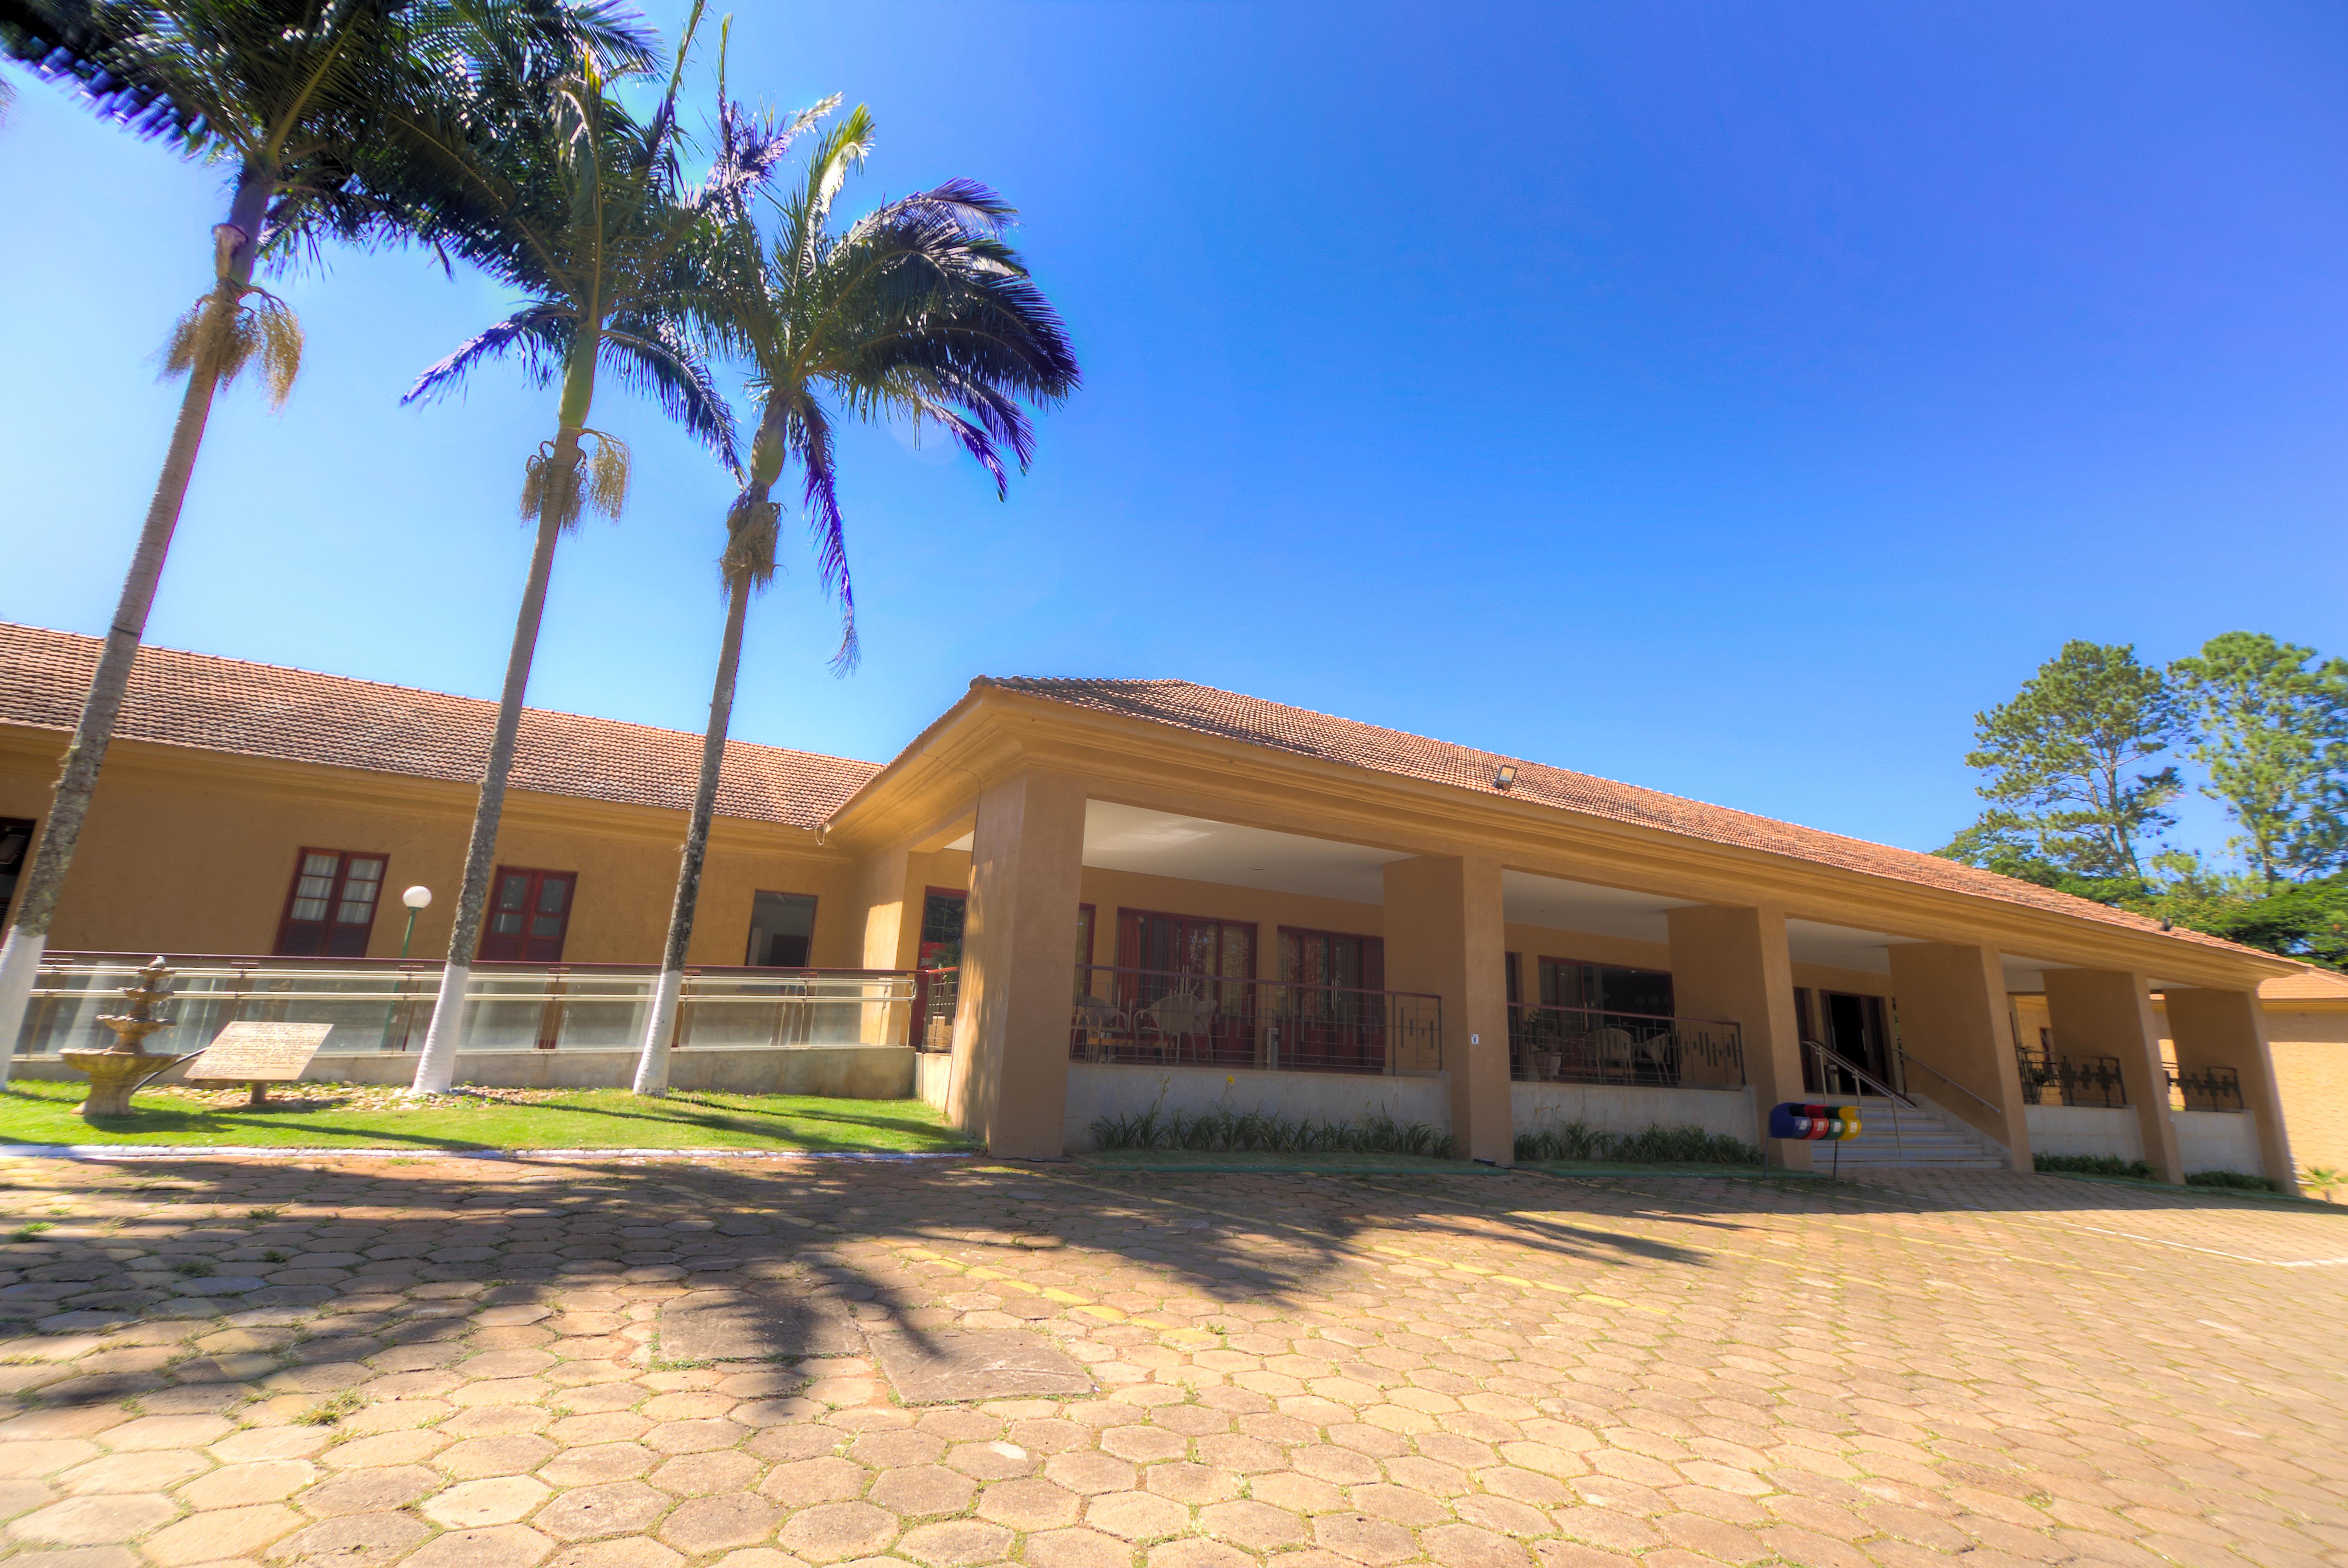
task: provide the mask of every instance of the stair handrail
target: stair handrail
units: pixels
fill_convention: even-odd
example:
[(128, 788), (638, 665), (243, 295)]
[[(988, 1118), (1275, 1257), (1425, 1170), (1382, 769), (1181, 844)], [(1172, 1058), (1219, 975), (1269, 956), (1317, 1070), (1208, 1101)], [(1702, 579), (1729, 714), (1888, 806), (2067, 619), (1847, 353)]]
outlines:
[[(1908, 1097), (1828, 1049), (1825, 1043), (1805, 1037), (1800, 1042), (1802, 1047), (1815, 1054), (1818, 1059), (1822, 1087), (1831, 1083), (1826, 1074), (1830, 1070), (1843, 1070), (1863, 1087), (1871, 1087), (1897, 1105), (1906, 1105), (1912, 1109), (1917, 1109)], [(1891, 1115), (1896, 1156), (1901, 1165), (1905, 1164), (1904, 1138), (1896, 1109)], [(1831, 1088), (1824, 1088), (1823, 1092), (1832, 1093)]]
[(1973, 1100), (1993, 1117), (2003, 1120), (2004, 1113), (2000, 1108), (1969, 1088), (1954, 1080), (1928, 1063), (1913, 1057), (1895, 1046), (1903, 1067), (1910, 1063), (1923, 1068), (1943, 1082)]

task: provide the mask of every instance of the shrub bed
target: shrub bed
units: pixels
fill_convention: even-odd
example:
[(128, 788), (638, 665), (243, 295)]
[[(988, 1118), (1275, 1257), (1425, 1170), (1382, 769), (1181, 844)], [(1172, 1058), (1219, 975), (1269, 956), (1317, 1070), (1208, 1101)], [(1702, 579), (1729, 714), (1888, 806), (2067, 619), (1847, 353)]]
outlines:
[(1605, 1132), (1578, 1121), (1516, 1135), (1515, 1158), (1520, 1161), (1595, 1161), (1645, 1164), (1675, 1163), (1761, 1164), (1763, 1153), (1757, 1147), (1728, 1134), (1715, 1133), (1693, 1125), (1666, 1128), (1658, 1124), (1634, 1133)]

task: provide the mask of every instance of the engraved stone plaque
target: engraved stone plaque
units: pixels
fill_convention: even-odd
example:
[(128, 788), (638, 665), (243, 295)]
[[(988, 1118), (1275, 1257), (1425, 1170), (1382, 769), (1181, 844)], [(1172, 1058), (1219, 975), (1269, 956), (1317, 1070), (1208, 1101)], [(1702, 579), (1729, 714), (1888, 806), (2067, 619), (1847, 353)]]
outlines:
[(185, 1076), (191, 1081), (284, 1082), (296, 1080), (322, 1046), (334, 1026), (327, 1024), (237, 1022), (225, 1026), (206, 1050), (189, 1065)]

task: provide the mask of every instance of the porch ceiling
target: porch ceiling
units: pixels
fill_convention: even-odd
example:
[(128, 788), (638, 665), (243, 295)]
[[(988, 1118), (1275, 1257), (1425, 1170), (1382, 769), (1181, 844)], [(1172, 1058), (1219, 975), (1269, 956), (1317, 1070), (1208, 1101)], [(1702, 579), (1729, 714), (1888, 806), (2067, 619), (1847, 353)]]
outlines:
[[(1383, 866), (1407, 856), (1399, 852), (1095, 799), (1087, 802), (1083, 857), (1086, 866), (1377, 904), (1384, 900)], [(1668, 939), (1667, 911), (1693, 901), (1509, 870), (1502, 872), (1505, 917), (1511, 923), (1664, 944)], [(1889, 948), (1913, 937), (1803, 919), (1787, 920), (1788, 955), (1796, 962), (1880, 975), (1890, 972)], [(2042, 991), (2042, 971), (2063, 964), (2019, 954), (2005, 954), (2002, 962), (2010, 991)], [(952, 847), (969, 848), (968, 835)]]
[[(1794, 961), (1876, 974), (1890, 974), (1889, 948), (1911, 942), (1915, 939), (1893, 934), (1841, 927), (1823, 923), (1790, 918), (1787, 922), (1789, 953)], [(2044, 989), (2043, 974), (2045, 969), (2068, 967), (2059, 962), (2021, 954), (2001, 954), (2001, 961), (2008, 991), (2033, 992)]]
[(1383, 866), (1408, 857), (1397, 852), (1169, 813), (1096, 799), (1087, 802), (1083, 863), (1093, 867), (1375, 903), (1384, 902)]
[(1509, 923), (1660, 943), (1668, 939), (1665, 912), (1691, 901), (1510, 871), (1502, 872), (1504, 910)]

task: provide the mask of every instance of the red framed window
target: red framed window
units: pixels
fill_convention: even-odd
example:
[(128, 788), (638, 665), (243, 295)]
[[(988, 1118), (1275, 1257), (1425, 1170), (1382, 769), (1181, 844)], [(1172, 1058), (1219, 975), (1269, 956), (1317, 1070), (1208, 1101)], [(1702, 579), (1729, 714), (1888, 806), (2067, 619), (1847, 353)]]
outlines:
[(932, 886), (925, 889), (922, 922), (918, 947), (917, 966), (922, 969), (954, 967), (959, 965), (967, 902), (966, 890)]
[(386, 856), (304, 847), (298, 851), (296, 866), (273, 950), (279, 955), (360, 957), (366, 954), (387, 865)]
[(0, 922), (5, 922), (19, 876), (26, 863), (36, 826), (36, 820), (0, 817)]
[(1305, 986), (1377, 991), (1385, 989), (1383, 938), (1283, 926), (1279, 929), (1282, 981)]
[(499, 866), (493, 880), (490, 908), (479, 954), (482, 960), (540, 963), (560, 963), (575, 892), (576, 872)]

